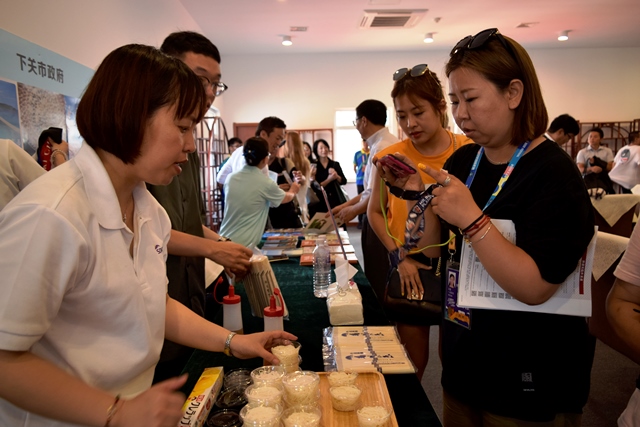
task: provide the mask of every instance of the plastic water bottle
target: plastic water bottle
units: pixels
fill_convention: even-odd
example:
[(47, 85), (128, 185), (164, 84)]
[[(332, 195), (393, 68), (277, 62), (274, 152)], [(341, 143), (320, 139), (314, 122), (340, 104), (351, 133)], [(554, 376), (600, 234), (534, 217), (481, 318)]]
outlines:
[(314, 261), (313, 265), (314, 271), (314, 281), (313, 285), (314, 295), (319, 298), (326, 298), (329, 285), (331, 282), (331, 270), (330, 251), (326, 241), (326, 237), (323, 235), (317, 237), (316, 246), (314, 250)]

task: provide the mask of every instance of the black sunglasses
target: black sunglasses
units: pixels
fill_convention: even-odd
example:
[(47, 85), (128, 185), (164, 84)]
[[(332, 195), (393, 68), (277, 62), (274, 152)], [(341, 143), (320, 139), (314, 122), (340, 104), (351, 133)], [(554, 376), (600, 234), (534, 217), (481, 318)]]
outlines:
[(408, 68), (402, 68), (395, 71), (393, 75), (393, 81), (397, 81), (403, 78), (409, 73), (411, 77), (417, 77), (422, 75), (426, 73), (429, 69), (427, 64), (420, 64), (416, 65), (410, 69)]
[(455, 45), (450, 54), (451, 57), (462, 50), (468, 49), (469, 50), (473, 50), (484, 46), (492, 36), (496, 36), (501, 43), (513, 58), (514, 55), (509, 45), (497, 28), (492, 28), (481, 31), (474, 36), (469, 35), (461, 40)]

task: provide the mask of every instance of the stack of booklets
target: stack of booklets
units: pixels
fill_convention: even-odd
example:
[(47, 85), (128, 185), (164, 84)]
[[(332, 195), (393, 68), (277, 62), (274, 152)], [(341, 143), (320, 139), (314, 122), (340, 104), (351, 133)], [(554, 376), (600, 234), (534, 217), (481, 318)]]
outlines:
[(296, 249), (298, 242), (298, 238), (295, 236), (269, 236), (265, 241), (262, 247), (262, 251), (275, 250), (285, 250)]
[[(347, 261), (352, 264), (358, 263), (354, 247), (350, 244), (348, 235), (346, 231), (339, 230), (340, 239), (338, 239), (338, 235), (334, 232), (326, 234), (326, 238), (331, 254), (331, 263), (335, 265), (335, 257), (338, 256), (343, 257), (342, 248), (340, 245), (341, 240), (347, 256)], [(300, 265), (305, 266), (313, 266), (313, 254), (316, 244), (317, 235), (311, 235), (305, 235), (305, 239), (301, 241), (302, 254), (300, 256)]]
[(416, 369), (400, 341), (396, 328), (392, 326), (337, 326), (323, 329), (323, 357), (326, 371), (339, 370), (349, 370), (357, 372), (377, 371), (384, 374), (397, 373), (415, 373)]

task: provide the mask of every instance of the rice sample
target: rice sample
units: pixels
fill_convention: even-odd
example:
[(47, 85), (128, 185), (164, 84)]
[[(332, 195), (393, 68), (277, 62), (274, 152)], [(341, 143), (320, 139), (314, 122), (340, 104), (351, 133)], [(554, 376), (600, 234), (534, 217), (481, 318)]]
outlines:
[(332, 405), (335, 410), (346, 412), (356, 410), (361, 391), (358, 387), (351, 385), (343, 386), (331, 387), (330, 390)]
[(331, 387), (334, 387), (350, 385), (354, 385), (358, 375), (356, 372), (334, 371), (329, 374), (327, 378)]
[(365, 406), (357, 410), (357, 414), (359, 425), (359, 427), (382, 427), (386, 426), (391, 414), (387, 409), (381, 406)]
[(243, 421), (243, 426), (276, 427), (280, 425), (280, 418), (281, 410), (279, 406), (274, 407), (258, 405), (247, 405), (242, 410), (240, 414)]
[(320, 381), (319, 375), (314, 372), (309, 371), (298, 371), (285, 375), (282, 381), (285, 393), (285, 401), (291, 406), (316, 404), (319, 397), (320, 391), (319, 385)]
[(278, 387), (270, 385), (259, 384), (255, 384), (250, 386), (245, 390), (245, 394), (249, 403), (257, 402), (261, 403), (270, 404), (276, 403), (278, 404), (282, 404), (282, 389)]
[(297, 411), (296, 409), (292, 409), (296, 412), (293, 412), (285, 418), (283, 418), (284, 423), (284, 427), (319, 427), (321, 417), (319, 413), (313, 412), (309, 412)]

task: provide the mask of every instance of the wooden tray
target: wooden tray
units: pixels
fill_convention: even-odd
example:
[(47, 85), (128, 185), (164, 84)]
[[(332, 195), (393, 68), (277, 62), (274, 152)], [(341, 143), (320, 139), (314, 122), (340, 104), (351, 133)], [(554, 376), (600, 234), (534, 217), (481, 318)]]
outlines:
[[(322, 416), (321, 425), (324, 427), (337, 427), (350, 426), (357, 427), (358, 423), (357, 416), (355, 411), (347, 412), (335, 411), (332, 406), (329, 390), (328, 372), (318, 372), (320, 379), (320, 385)], [(358, 374), (356, 384), (362, 391), (359, 401), (365, 403), (377, 400), (385, 401), (390, 407), (392, 406), (388, 390), (383, 375), (378, 372), (363, 372)], [(392, 413), (388, 423), (389, 427), (398, 427), (398, 423), (394, 413)]]

